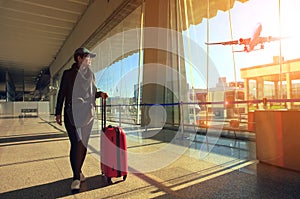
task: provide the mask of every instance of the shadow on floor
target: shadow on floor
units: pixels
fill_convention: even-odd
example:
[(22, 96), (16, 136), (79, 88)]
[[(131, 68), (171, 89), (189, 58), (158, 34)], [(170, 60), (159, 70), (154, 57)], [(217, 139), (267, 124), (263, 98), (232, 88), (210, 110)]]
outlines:
[(29, 136), (29, 135), (15, 137), (1, 138), (0, 139), (0, 143), (9, 143), (13, 142), (14, 143), (18, 142), (31, 141), (35, 141), (49, 139), (62, 138), (66, 137), (67, 139), (67, 135), (65, 134), (59, 133), (55, 133), (49, 132), (48, 134), (40, 135), (33, 135)]
[(185, 198), (208, 198), (206, 199), (214, 198), (214, 199), (218, 198), (222, 199), (227, 198), (250, 198), (254, 199), (269, 198), (275, 199), (290, 198), (300, 198), (300, 191), (299, 187), (300, 183), (300, 173), (294, 171), (288, 170), (262, 163), (258, 163), (256, 169), (256, 175), (252, 175), (241, 171), (235, 171), (219, 177), (215, 178), (175, 191), (171, 194), (166, 194), (155, 198), (158, 199), (166, 199), (170, 198), (174, 199)]
[[(45, 184), (16, 190), (3, 193), (0, 194), (0, 198), (2, 199), (23, 198), (21, 199), (44, 198), (48, 198), (50, 199), (63, 197), (68, 196), (74, 194), (70, 189), (70, 186), (72, 182), (71, 178), (67, 179), (66, 179), (53, 182)], [(103, 187), (108, 186), (107, 182), (105, 177), (101, 175), (96, 175), (98, 176), (88, 177), (81, 185), (80, 193), (83, 192), (98, 189)], [(119, 181), (115, 180), (114, 184), (121, 182)]]

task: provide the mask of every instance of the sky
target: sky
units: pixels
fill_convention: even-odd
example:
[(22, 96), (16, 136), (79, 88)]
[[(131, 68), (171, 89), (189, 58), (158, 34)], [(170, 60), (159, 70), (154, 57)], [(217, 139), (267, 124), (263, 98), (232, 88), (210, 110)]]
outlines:
[[(279, 0), (251, 0), (245, 3), (236, 2), (230, 11), (218, 11), (217, 15), (209, 20), (204, 19), (201, 24), (193, 25), (184, 33), (186, 36), (199, 44), (208, 55), (216, 68), (220, 76), (225, 76), (228, 81), (243, 81), (240, 76), (240, 69), (258, 65), (273, 63), (273, 56), (280, 56), (280, 42), (277, 41), (269, 43), (265, 43), (265, 48), (262, 50), (254, 51), (247, 53), (232, 53), (232, 50), (243, 50), (244, 46), (242, 45), (225, 46), (221, 45), (211, 45), (207, 48), (204, 42), (220, 42), (234, 40), (241, 38), (247, 38), (251, 37), (258, 22), (262, 24), (262, 29), (261, 36), (286, 37), (288, 38), (281, 40), (281, 54), (285, 60), (289, 60), (299, 58), (300, 46), (300, 26), (298, 21), (300, 18), (300, 0), (281, 0), (279, 10)], [(194, 87), (196, 88), (205, 86), (202, 81), (194, 77)], [(236, 68), (236, 78), (234, 71), (234, 65)], [(196, 57), (196, 54), (192, 54), (191, 57)], [(206, 72), (202, 71), (204, 77)], [(209, 24), (209, 31), (206, 30)], [(260, 49), (260, 46), (255, 47)]]
[(114, 96), (132, 97), (134, 93), (133, 89), (135, 84), (137, 84), (138, 78), (137, 70), (139, 58), (139, 53), (135, 53), (131, 55), (118, 62), (114, 62), (111, 66), (95, 74), (97, 88), (104, 90), (105, 90)]

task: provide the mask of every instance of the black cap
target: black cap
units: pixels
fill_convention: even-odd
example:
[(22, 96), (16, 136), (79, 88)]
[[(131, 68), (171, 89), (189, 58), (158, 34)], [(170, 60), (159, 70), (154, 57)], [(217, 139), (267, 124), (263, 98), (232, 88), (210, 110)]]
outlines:
[(96, 54), (91, 52), (86, 48), (82, 47), (77, 49), (76, 50), (74, 53), (74, 60), (76, 56), (77, 58), (78, 55), (82, 55), (87, 54), (92, 58), (93, 58), (97, 55)]

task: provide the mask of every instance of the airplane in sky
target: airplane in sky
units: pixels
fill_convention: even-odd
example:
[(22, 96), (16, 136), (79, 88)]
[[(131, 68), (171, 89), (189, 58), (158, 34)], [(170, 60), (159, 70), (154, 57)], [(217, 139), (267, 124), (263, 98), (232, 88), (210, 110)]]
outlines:
[[(277, 41), (283, 39), (279, 37), (274, 37), (270, 36), (266, 37), (261, 37), (260, 34), (262, 30), (262, 26), (261, 23), (258, 23), (252, 36), (253, 37), (247, 38), (241, 38), (238, 40), (226, 41), (222, 42), (204, 43), (207, 45), (244, 45), (244, 49), (243, 50), (235, 51), (233, 52), (250, 52), (254, 50), (259, 50), (264, 49), (264, 43), (267, 42)], [(255, 46), (259, 45), (260, 43), (260, 47), (259, 49), (255, 49)]]

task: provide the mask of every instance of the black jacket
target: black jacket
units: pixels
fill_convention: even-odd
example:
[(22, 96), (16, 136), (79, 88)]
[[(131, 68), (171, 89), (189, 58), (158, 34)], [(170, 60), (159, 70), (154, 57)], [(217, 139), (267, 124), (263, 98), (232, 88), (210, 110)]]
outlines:
[[(77, 63), (74, 63), (71, 68), (64, 71), (62, 76), (59, 90), (57, 98), (56, 108), (55, 115), (61, 115), (62, 113), (62, 111), (63, 103), (65, 107), (70, 106), (72, 102), (72, 98), (73, 90), (75, 79), (77, 75), (78, 71), (79, 67), (78, 69)], [(95, 92), (95, 98), (99, 98), (101, 95), (101, 91), (99, 92)]]

